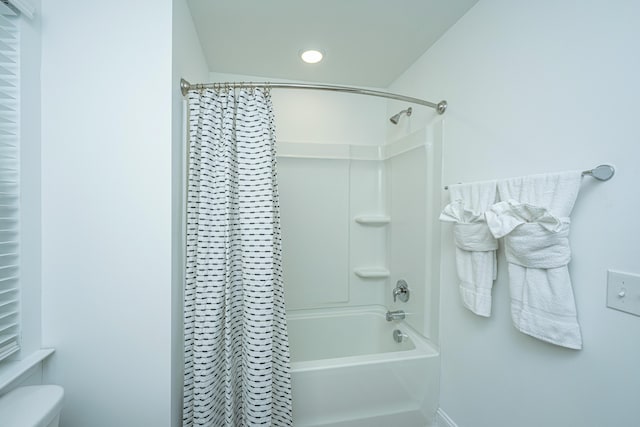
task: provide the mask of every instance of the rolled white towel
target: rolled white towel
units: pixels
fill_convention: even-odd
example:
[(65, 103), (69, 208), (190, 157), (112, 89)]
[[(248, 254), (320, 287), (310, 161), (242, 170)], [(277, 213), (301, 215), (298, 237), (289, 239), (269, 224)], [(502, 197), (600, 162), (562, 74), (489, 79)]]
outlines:
[(579, 171), (514, 178), (498, 182), (499, 195), (503, 201), (491, 207), (486, 213), (487, 224), (495, 238), (504, 237), (505, 252), (508, 263), (512, 321), (515, 327), (521, 332), (556, 345), (574, 349), (582, 349), (582, 340), (568, 267), (571, 256), (569, 241), (570, 214), (580, 189), (581, 175)]
[(453, 231), (456, 248), (456, 268), (459, 280), (459, 288), (462, 301), (464, 306), (477, 315), (488, 317), (491, 313), (491, 292), (497, 269), (495, 252), (498, 247), (498, 242), (491, 234), (484, 219), (484, 211), (495, 202), (496, 192), (496, 181), (489, 182), (453, 185), (450, 188), (451, 203), (446, 206), (440, 216), (440, 220), (454, 223)]
[(491, 233), (486, 223), (482, 222), (476, 223), (456, 223), (454, 226), (454, 241), (457, 247), (466, 251), (476, 251), (480, 252), (485, 251), (494, 251), (498, 249), (498, 241)]
[(495, 237), (505, 237), (505, 253), (507, 262), (525, 267), (546, 269), (555, 268), (567, 265), (572, 257), (568, 239), (570, 224), (570, 218), (557, 218), (545, 208), (509, 200), (495, 204), (485, 214), (488, 226)]

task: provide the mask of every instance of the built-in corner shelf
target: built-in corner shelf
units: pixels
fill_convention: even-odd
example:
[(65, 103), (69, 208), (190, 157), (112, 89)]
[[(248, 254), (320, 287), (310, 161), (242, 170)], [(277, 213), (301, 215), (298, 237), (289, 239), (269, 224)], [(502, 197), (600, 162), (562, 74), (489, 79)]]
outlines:
[(390, 223), (390, 217), (381, 215), (367, 215), (365, 216), (361, 216), (355, 217), (355, 222), (363, 225), (367, 225), (376, 226), (385, 225)]
[(374, 268), (359, 268), (354, 270), (354, 273), (359, 277), (365, 279), (373, 279), (386, 278), (390, 276), (389, 270), (382, 268), (378, 268), (372, 267)]

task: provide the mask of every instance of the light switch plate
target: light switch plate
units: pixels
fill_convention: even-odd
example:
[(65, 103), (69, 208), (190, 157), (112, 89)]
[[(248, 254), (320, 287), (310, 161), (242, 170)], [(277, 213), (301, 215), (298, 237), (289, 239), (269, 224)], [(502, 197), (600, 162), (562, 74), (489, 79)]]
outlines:
[(640, 316), (640, 275), (609, 270), (607, 272), (607, 307), (638, 316)]

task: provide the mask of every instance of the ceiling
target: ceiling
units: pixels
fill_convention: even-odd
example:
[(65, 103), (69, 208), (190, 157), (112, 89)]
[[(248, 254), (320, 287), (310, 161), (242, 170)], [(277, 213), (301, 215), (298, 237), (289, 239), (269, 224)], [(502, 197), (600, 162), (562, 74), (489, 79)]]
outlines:
[[(278, 79), (285, 79), (385, 88), (430, 47), (449, 28), (479, 0), (235, 0), (187, 0), (210, 70), (215, 72), (250, 75)], [(325, 59), (317, 64), (307, 64), (301, 61), (299, 53), (311, 47), (325, 52)]]

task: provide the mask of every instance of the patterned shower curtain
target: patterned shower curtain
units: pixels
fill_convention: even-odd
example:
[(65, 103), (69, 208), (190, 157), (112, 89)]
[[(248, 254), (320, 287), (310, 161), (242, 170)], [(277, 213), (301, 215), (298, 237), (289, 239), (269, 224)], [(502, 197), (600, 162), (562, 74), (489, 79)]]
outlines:
[(187, 240), (184, 314), (185, 336), (185, 356), (183, 426), (292, 426), (289, 358), (282, 277), (280, 220), (275, 164), (275, 138), (272, 105), (268, 90), (221, 88), (217, 90), (193, 91), (189, 92), (189, 163), (187, 209)]

